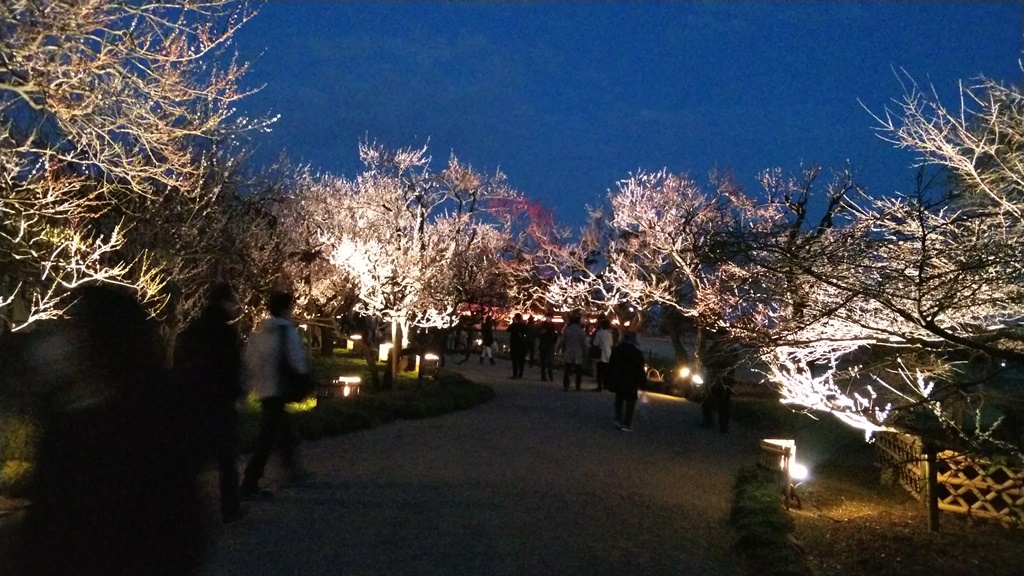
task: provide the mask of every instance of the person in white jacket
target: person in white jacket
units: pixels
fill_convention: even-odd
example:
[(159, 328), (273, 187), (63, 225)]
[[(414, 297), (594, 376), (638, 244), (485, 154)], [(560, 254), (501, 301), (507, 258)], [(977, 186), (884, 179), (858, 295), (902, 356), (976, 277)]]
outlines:
[(261, 424), (254, 451), (246, 467), (240, 491), (242, 499), (255, 499), (269, 494), (260, 490), (259, 483), (270, 455), (276, 443), (280, 445), (283, 463), (289, 471), (292, 481), (304, 480), (305, 474), (299, 464), (297, 451), (293, 445), (290, 421), (285, 408), (286, 401), (283, 395), (281, 367), (282, 362), (287, 362), (293, 371), (309, 375), (309, 364), (299, 333), (291, 317), (293, 299), (291, 294), (272, 293), (268, 299), (268, 307), (271, 317), (266, 320), (250, 335), (245, 354), (246, 377), (249, 388), (260, 398), (261, 410)]

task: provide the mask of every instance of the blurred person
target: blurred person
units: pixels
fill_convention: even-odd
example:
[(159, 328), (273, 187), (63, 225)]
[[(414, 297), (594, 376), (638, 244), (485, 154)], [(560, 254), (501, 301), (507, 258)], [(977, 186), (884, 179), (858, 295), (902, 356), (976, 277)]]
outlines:
[(476, 329), (473, 321), (467, 318), (465, 321), (465, 341), (464, 356), (462, 360), (457, 362), (458, 364), (462, 364), (469, 360), (476, 344), (475, 342), (476, 338)]
[(481, 325), (480, 333), (481, 339), (481, 348), (480, 363), (482, 364), (485, 358), (489, 358), (490, 364), (495, 364), (494, 351), (495, 346), (494, 331), (494, 320), (487, 316)]
[(596, 373), (596, 386), (595, 391), (599, 392), (607, 388), (607, 374), (608, 364), (612, 351), (614, 339), (611, 330), (611, 324), (609, 320), (605, 318), (599, 322), (599, 328), (595, 332), (592, 339), (592, 344), (600, 349), (600, 357), (595, 359), (596, 363), (595, 367)]
[(539, 329), (538, 325), (534, 316), (531, 315), (526, 323), (527, 331), (527, 362), (529, 366), (535, 366), (536, 350), (536, 346)]
[(259, 398), (261, 413), (260, 426), (254, 450), (246, 467), (240, 489), (240, 497), (249, 500), (268, 497), (271, 493), (260, 489), (259, 481), (263, 476), (267, 462), (276, 445), (280, 448), (283, 464), (288, 469), (292, 482), (300, 482), (306, 479), (306, 474), (300, 466), (296, 447), (294, 446), (289, 415), (285, 410), (286, 402), (283, 381), (283, 363), (299, 374), (310, 374), (309, 363), (297, 327), (291, 318), (293, 298), (289, 293), (275, 292), (268, 297), (267, 306), (271, 317), (263, 321), (254, 333), (250, 335), (244, 356), (247, 382), (250, 388)]
[(175, 348), (174, 363), (175, 378), (189, 405), (196, 448), (207, 459), (214, 459), (218, 464), (221, 517), (226, 524), (240, 518), (238, 459), (238, 416), (236, 405), (243, 395), (241, 354), (242, 344), (240, 335), (234, 323), (240, 312), (236, 296), (230, 283), (218, 283), (211, 288), (202, 312), (182, 333)]
[(563, 331), (556, 346), (556, 351), (561, 352), (563, 356), (564, 367), (563, 372), (563, 391), (569, 391), (571, 374), (575, 373), (575, 389), (580, 392), (582, 384), (582, 368), (587, 352), (587, 334), (581, 324), (581, 318), (576, 315), (570, 317), (569, 323)]
[(554, 381), (553, 370), (553, 362), (555, 354), (555, 350), (559, 335), (553, 322), (547, 321), (542, 324), (540, 333), (538, 337), (538, 355), (541, 372), (541, 381)]
[(521, 379), (523, 376), (526, 360), (529, 339), (527, 325), (523, 321), (523, 315), (517, 312), (513, 317), (513, 321), (507, 330), (510, 341), (510, 352), (512, 367), (512, 379)]
[(13, 552), (16, 575), (90, 574), (145, 574), (176, 575), (197, 573), (206, 545), (206, 528), (199, 490), (196, 484), (199, 464), (183, 440), (183, 405), (162, 368), (163, 351), (156, 329), (132, 294), (117, 288), (100, 285), (76, 289), (66, 320), (57, 322), (31, 351), (30, 361), (43, 392), (42, 437), (29, 493), (30, 505)]
[(719, 432), (726, 433), (729, 428), (731, 395), (736, 382), (735, 375), (736, 366), (740, 358), (740, 351), (738, 346), (730, 340), (728, 330), (720, 327), (710, 335), (705, 354), (706, 360), (705, 365), (707, 385), (702, 398), (702, 428), (715, 428), (716, 415)]
[(620, 430), (626, 432), (632, 432), (632, 422), (638, 395), (638, 390), (646, 384), (645, 360), (643, 354), (639, 347), (637, 332), (629, 331), (624, 334), (622, 341), (613, 350), (609, 359), (608, 368), (608, 382), (615, 393), (614, 410), (616, 427)]

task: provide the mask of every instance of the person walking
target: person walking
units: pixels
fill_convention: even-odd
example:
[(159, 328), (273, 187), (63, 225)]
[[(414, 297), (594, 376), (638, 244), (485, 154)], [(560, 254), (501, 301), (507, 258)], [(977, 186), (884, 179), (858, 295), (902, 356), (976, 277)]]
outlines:
[(554, 381), (553, 370), (553, 363), (556, 345), (559, 338), (559, 335), (553, 323), (549, 321), (545, 321), (542, 326), (541, 331), (538, 337), (538, 355), (541, 372), (541, 381)]
[(513, 318), (513, 321), (507, 330), (509, 336), (510, 342), (509, 346), (512, 365), (512, 379), (522, 379), (524, 371), (527, 353), (527, 347), (529, 342), (528, 329), (527, 325), (523, 321), (522, 314), (516, 313)]
[(110, 574), (185, 575), (198, 573), (210, 541), (200, 489), (196, 482), (201, 463), (184, 440), (188, 423), (184, 400), (163, 369), (164, 352), (157, 329), (132, 292), (107, 285), (91, 285), (74, 289), (66, 317), (39, 331), (26, 356), (37, 387), (41, 437), (36, 448), (33, 476), (27, 496), (31, 503), (11, 544), (13, 575), (103, 575)]
[(611, 325), (610, 321), (606, 318), (599, 321), (599, 327), (593, 336), (591, 344), (600, 350), (600, 357), (596, 359), (596, 386), (595, 391), (599, 392), (607, 388), (607, 374), (608, 364), (613, 346), (613, 335), (610, 329)]
[(563, 376), (563, 387), (565, 391), (569, 390), (571, 374), (575, 373), (575, 389), (580, 392), (582, 384), (582, 368), (587, 351), (587, 333), (581, 325), (581, 318), (575, 315), (570, 317), (569, 324), (563, 331), (556, 347), (556, 351), (562, 352), (564, 365)]
[(293, 299), (290, 294), (278, 292), (269, 295), (268, 307), (271, 317), (264, 321), (254, 333), (250, 335), (245, 354), (245, 362), (249, 384), (260, 399), (261, 411), (260, 427), (254, 451), (246, 467), (240, 491), (242, 499), (257, 499), (270, 493), (260, 490), (259, 483), (270, 455), (275, 445), (279, 444), (284, 465), (289, 471), (292, 481), (298, 482), (305, 478), (305, 474), (299, 464), (297, 452), (294, 446), (289, 417), (285, 410), (285, 401), (283, 386), (283, 364), (287, 363), (291, 370), (301, 374), (309, 374), (309, 365), (299, 333), (291, 317)]
[(240, 335), (233, 322), (239, 315), (239, 306), (233, 289), (229, 283), (218, 283), (211, 288), (204, 308), (198, 318), (183, 331), (175, 347), (173, 368), (177, 384), (182, 391), (190, 408), (188, 415), (192, 422), (191, 429), (195, 437), (192, 441), (205, 459), (214, 458), (218, 466), (221, 516), (224, 523), (230, 523), (240, 518), (238, 458), (238, 418), (236, 404), (243, 394), (241, 357), (242, 347)]
[(495, 364), (494, 351), (495, 344), (494, 335), (494, 325), (492, 317), (486, 317), (481, 326), (481, 348), (480, 363), (482, 364), (485, 358), (489, 358), (490, 364)]
[(608, 366), (608, 382), (615, 393), (614, 410), (616, 427), (620, 430), (626, 432), (632, 432), (632, 423), (639, 390), (646, 383), (645, 362), (643, 354), (639, 347), (637, 335), (634, 331), (628, 331), (623, 337), (622, 341), (615, 347), (610, 356)]

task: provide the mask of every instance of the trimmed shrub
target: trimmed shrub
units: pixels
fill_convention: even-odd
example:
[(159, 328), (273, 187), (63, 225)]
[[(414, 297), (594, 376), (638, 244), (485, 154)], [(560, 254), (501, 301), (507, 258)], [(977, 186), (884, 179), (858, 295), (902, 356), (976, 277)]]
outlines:
[(758, 572), (760, 576), (811, 576), (812, 572), (803, 556), (790, 544), (789, 537), (794, 529), (793, 519), (785, 512), (779, 487), (773, 473), (752, 465), (740, 469), (735, 484), (731, 520), (737, 533), (736, 548)]

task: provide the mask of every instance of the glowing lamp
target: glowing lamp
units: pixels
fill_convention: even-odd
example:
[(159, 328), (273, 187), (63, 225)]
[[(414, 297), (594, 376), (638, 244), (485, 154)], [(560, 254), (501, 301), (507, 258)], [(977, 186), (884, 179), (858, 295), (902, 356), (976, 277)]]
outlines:
[(379, 345), (378, 362), (387, 362), (389, 357), (390, 352), (393, 346), (393, 344), (389, 342), (384, 342)]
[(351, 395), (358, 394), (360, 386), (361, 380), (358, 376), (339, 376), (335, 382), (340, 386), (343, 397), (348, 397)]
[(358, 334), (351, 334), (346, 339), (346, 350), (353, 350), (356, 342), (361, 340), (362, 336)]
[(803, 465), (796, 463), (796, 451), (795, 440), (789, 439), (763, 439), (761, 443), (762, 457), (761, 465), (781, 473), (779, 478), (783, 486), (783, 493), (787, 510), (794, 504), (799, 508), (801, 504), (799, 496), (796, 489), (799, 484), (808, 477), (808, 469)]
[(699, 374), (693, 374), (691, 380), (694, 384), (701, 385), (705, 382), (704, 381), (703, 377)]
[(687, 367), (685, 366), (680, 369), (679, 373), (680, 377), (685, 379), (691, 375), (691, 370)]
[(806, 466), (793, 461), (790, 465), (790, 479), (797, 481), (802, 481), (806, 480), (809, 475), (809, 472)]

